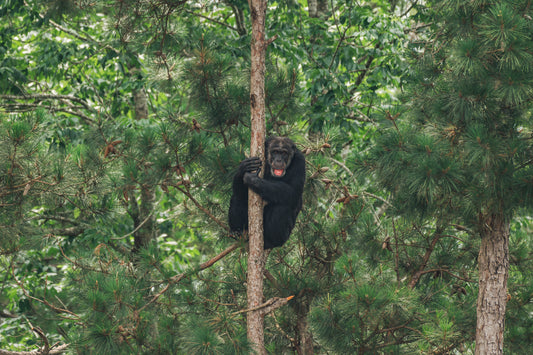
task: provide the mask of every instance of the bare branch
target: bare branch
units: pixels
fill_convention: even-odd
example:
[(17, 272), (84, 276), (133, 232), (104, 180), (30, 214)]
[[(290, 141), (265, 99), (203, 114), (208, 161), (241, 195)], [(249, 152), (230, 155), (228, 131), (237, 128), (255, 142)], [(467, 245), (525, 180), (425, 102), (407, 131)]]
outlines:
[(36, 100), (40, 101), (47, 100), (60, 100), (65, 101), (63, 100), (75, 102), (83, 106), (85, 109), (95, 111), (86, 101), (71, 95), (63, 95), (41, 94), (32, 94), (30, 95), (0, 95), (0, 99), (7, 100)]
[(170, 285), (175, 284), (179, 282), (186, 277), (192, 273), (195, 273), (204, 270), (209, 267), (210, 267), (218, 261), (229, 254), (236, 249), (241, 244), (237, 242), (233, 244), (220, 253), (216, 256), (206, 262), (202, 263), (199, 268), (192, 271), (182, 273), (174, 276), (170, 278), (168, 284), (158, 293), (146, 304), (139, 309), (138, 312), (142, 311), (144, 309), (148, 306), (153, 303), (169, 289)]
[(413, 274), (408, 286), (411, 290), (414, 288), (423, 274), (426, 273), (424, 269), (426, 267), (430, 257), (438, 241), (442, 238), (441, 231), (437, 230), (430, 244), (427, 248), (424, 256), (418, 270)]
[(69, 345), (70, 344), (64, 344), (52, 349), (45, 353), (44, 349), (38, 349), (31, 351), (11, 351), (0, 349), (0, 355), (45, 355), (47, 354), (51, 355), (60, 354), (66, 351)]
[(238, 32), (240, 31), (236, 28), (227, 24), (214, 19), (208, 17), (203, 15), (189, 10), (185, 10), (185, 12), (195, 16), (197, 16), (206, 20), (217, 24), (225, 27), (234, 31)]
[(229, 227), (217, 218), (204, 207), (194, 198), (190, 192), (183, 188), (179, 185), (175, 184), (171, 185), (169, 185), (174, 187), (177, 189), (185, 195), (202, 211), (207, 215), (216, 223), (224, 229), (224, 230), (229, 231)]
[[(14, 270), (14, 264), (12, 267), (11, 273), (12, 271), (12, 276), (15, 281), (19, 286), (23, 292), (25, 296), (29, 298), (45, 305), (51, 309), (55, 312), (60, 314), (65, 313), (70, 315), (76, 319), (77, 319), (81, 318), (76, 314), (66, 309), (63, 309), (55, 306), (50, 303), (46, 300), (44, 299), (40, 299), (30, 295), (26, 289), (25, 288), (23, 283), (16, 278)], [(74, 318), (68, 317), (65, 318), (69, 319), (73, 319)], [(1, 352), (0, 355), (2, 355)]]
[(270, 299), (264, 303), (258, 306), (238, 311), (233, 313), (235, 315), (255, 311), (259, 311), (262, 316), (266, 315), (274, 310), (283, 306), (287, 304), (289, 300), (295, 297), (290, 295), (289, 297), (283, 298), (278, 297), (274, 297)]
[[(78, 110), (83, 109), (93, 112), (97, 112), (87, 102), (79, 98), (73, 96), (67, 95), (37, 94), (33, 94), (31, 95), (0, 95), (0, 100), (13, 102), (15, 103), (1, 102), (0, 107), (4, 107), (6, 111), (17, 112), (25, 112), (34, 110), (40, 108), (44, 108), (52, 112), (64, 112), (81, 118), (89, 124), (94, 123), (93, 119)], [(58, 101), (66, 107), (56, 106), (46, 102), (52, 100)], [(24, 103), (19, 102), (24, 100)], [(34, 102), (27, 102), (29, 101), (36, 101)]]

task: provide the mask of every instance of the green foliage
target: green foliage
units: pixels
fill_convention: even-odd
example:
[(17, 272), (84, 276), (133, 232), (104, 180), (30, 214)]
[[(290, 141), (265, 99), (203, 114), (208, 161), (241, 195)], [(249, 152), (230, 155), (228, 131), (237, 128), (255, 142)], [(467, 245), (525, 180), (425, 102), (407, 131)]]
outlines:
[(34, 114), (14, 115), (10, 116), (3, 114), (0, 118), (1, 123), (0, 130), (2, 150), (0, 152), (0, 203), (2, 207), (0, 211), (0, 231), (3, 240), (0, 249), (1, 253), (7, 253), (20, 247), (22, 235), (27, 239), (21, 243), (31, 243), (32, 236), (39, 234), (39, 230), (26, 221), (33, 213), (27, 208), (46, 200), (47, 196), (52, 196), (59, 191), (61, 183), (65, 178), (60, 160), (62, 156), (47, 150), (47, 132), (41, 132), (46, 115), (42, 110)]
[[(507, 49), (515, 53), (526, 53), (518, 43), (530, 40), (530, 33), (523, 27), (530, 25), (522, 19), (511, 27), (514, 17), (519, 15), (520, 7), (503, 2), (486, 8), (470, 6), (447, 7), (445, 18), (455, 19), (461, 12), (472, 14), (473, 29), (462, 28), (459, 33), (449, 33), (440, 40), (428, 44), (439, 50), (430, 54), (412, 51), (419, 61), (420, 70), (414, 72), (409, 114), (387, 117), (394, 125), (382, 136), (372, 158), (373, 166), (383, 186), (394, 190), (405, 211), (418, 210), (426, 214), (445, 209), (470, 224), (475, 223), (477, 212), (489, 213), (499, 210), (511, 215), (517, 206), (524, 206), (523, 191), (513, 187), (521, 184), (516, 174), (521, 175), (528, 159), (517, 153), (529, 150), (522, 125), (523, 119), (529, 116), (526, 105), (530, 98), (529, 85), (532, 61), (520, 60), (520, 66), (512, 64)], [(440, 75), (429, 78), (424, 74), (432, 71)], [(428, 90), (420, 91), (421, 82)], [(416, 195), (416, 201), (407, 197)], [(415, 121), (424, 125), (411, 125)], [(458, 197), (462, 202), (453, 203)]]
[[(393, 88), (399, 85), (406, 68), (402, 58), (402, 48), (405, 36), (404, 29), (406, 25), (403, 19), (395, 15), (389, 4), (385, 3), (361, 5), (349, 0), (337, 2), (336, 13), (326, 20), (302, 17), (307, 26), (298, 25), (304, 33), (300, 52), (292, 50), (293, 54), (291, 60), (296, 63), (303, 62), (302, 69), (305, 80), (305, 99), (311, 103), (307, 119), (312, 130), (325, 131), (329, 122), (346, 130), (358, 130), (362, 122), (366, 122), (374, 118), (374, 110), (379, 108), (382, 102), (386, 103), (394, 99)], [(304, 56), (311, 56), (309, 61), (302, 61)], [(297, 21), (303, 21), (301, 16)], [(281, 48), (285, 44), (282, 40)]]
[(376, 353), (380, 351), (391, 351), (397, 353), (400, 345), (413, 336), (409, 329), (414, 317), (413, 303), (409, 301), (409, 293), (404, 290), (398, 290), (394, 284), (379, 277), (370, 281), (361, 281), (360, 285), (353, 284), (343, 292), (334, 297), (325, 298), (311, 311), (311, 319), (321, 341), (336, 353)]
[[(199, 267), (233, 242), (225, 229), (233, 173), (249, 147), (249, 13), (246, 1), (204, 2), (101, 1), (91, 2), (10, 0), (0, 3), (0, 268), (0, 310), (17, 318), (0, 318), (0, 349), (29, 351), (42, 344), (29, 325), (41, 327), (51, 343), (69, 343), (69, 352), (125, 354), (251, 353), (246, 337), (246, 243), (202, 272)], [(367, 353), (422, 354), (472, 351), (473, 343), (478, 243), (468, 222), (497, 194), (504, 206), (527, 216), (532, 188), (527, 102), (531, 94), (529, 7), (511, 1), (477, 11), (477, 4), (452, 1), (432, 5), (397, 1), (348, 2), (329, 3), (320, 18), (309, 17), (305, 1), (269, 3), (267, 38), (276, 37), (268, 47), (266, 93), (267, 133), (291, 136), (306, 156), (307, 172), (303, 209), (288, 244), (269, 253), (265, 283), (265, 298), (296, 296), (285, 306), (264, 317), (267, 348), (272, 353), (302, 352), (306, 338), (316, 353)], [(526, 335), (531, 327), (530, 222), (525, 216), (513, 224), (506, 349), (520, 354), (531, 346)], [(394, 107), (407, 79), (422, 83), (404, 93), (413, 100), (409, 107)], [(442, 42), (409, 45), (417, 64), (405, 60), (406, 37), (422, 40), (432, 38)], [(429, 26), (433, 10), (453, 27)]]
[[(424, 269), (431, 269), (426, 263), (435, 257), (436, 268), (465, 281), (476, 277), (474, 264), (467, 259), (475, 260), (478, 238), (485, 225), (487, 216), (499, 215), (510, 221), (519, 212), (528, 214), (531, 207), (530, 191), (522, 182), (529, 181), (530, 135), (531, 68), (533, 64), (526, 48), (531, 39), (531, 21), (524, 20), (530, 10), (526, 3), (505, 1), (489, 4), (442, 1), (427, 9), (435, 22), (431, 33), (419, 32), (420, 40), (410, 45), (413, 66), (402, 108), (386, 113), (383, 120), (384, 130), (376, 140), (376, 144), (358, 164), (361, 172), (374, 174), (377, 182), (391, 194), (391, 203), (395, 206), (393, 219), (400, 216), (416, 223), (433, 220), (428, 226), (434, 225), (434, 236), (427, 239), (425, 257), (416, 263)], [(433, 352), (437, 344), (466, 351), (472, 348), (473, 333), (464, 331), (474, 325), (455, 311), (465, 306), (456, 300), (451, 315), (437, 311), (435, 320), (422, 327), (423, 341), (417, 342), (419, 352)], [(453, 295), (462, 294), (470, 298), (470, 282), (453, 285)], [(431, 304), (438, 310), (442, 310), (444, 297), (432, 297)], [(458, 262), (450, 259), (450, 255), (460, 255), (462, 270), (452, 271)], [(423, 276), (417, 280), (416, 288), (423, 290), (427, 287)], [(396, 261), (400, 267), (405, 260), (403, 256)], [(439, 339), (444, 334), (450, 343)], [(463, 329), (463, 336), (458, 335), (457, 329)], [(514, 289), (512, 276), (509, 283)]]

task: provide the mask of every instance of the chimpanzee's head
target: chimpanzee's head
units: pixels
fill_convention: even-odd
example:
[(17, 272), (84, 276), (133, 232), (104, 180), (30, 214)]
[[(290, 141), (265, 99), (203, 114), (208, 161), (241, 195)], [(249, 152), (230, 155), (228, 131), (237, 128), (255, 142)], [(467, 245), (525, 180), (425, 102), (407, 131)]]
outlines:
[(278, 178), (285, 176), (286, 172), (290, 165), (295, 152), (297, 148), (291, 139), (284, 137), (271, 137), (265, 142), (267, 169), (270, 169), (271, 176)]

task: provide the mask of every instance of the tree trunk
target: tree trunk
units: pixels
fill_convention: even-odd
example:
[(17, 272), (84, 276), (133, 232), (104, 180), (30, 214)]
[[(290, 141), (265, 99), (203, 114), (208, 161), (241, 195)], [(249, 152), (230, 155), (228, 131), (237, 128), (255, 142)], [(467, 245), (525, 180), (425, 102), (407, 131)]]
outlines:
[[(154, 187), (146, 185), (147, 186), (141, 186), (141, 203), (138, 209), (138, 215), (134, 223), (134, 228), (137, 230), (134, 234), (134, 243), (133, 252), (135, 253), (149, 245), (151, 241), (155, 239), (155, 229), (154, 220), (152, 212), (154, 207), (155, 199), (155, 194)], [(135, 198), (134, 193), (131, 198)]]
[(329, 16), (328, 15), (328, 0), (318, 0), (317, 3), (317, 17), (321, 18)]
[(507, 284), (509, 264), (509, 223), (500, 215), (492, 215), (484, 218), (481, 235), (481, 245), (479, 255), (479, 290), (477, 304), (476, 348), (475, 355), (486, 355), (503, 354), (503, 340), (507, 294)]
[(308, 11), (309, 17), (316, 18), (317, 16), (317, 12), (318, 4), (317, 0), (308, 0)]
[(328, 8), (328, 0), (308, 0), (308, 13), (309, 17), (316, 18), (324, 17), (327, 16)]
[[(250, 93), (251, 115), (251, 156), (264, 157), (265, 123), (265, 93), (264, 88), (265, 76), (265, 53), (266, 49), (265, 32), (266, 0), (249, 0), (252, 23), (251, 58), (251, 74)], [(249, 197), (249, 250), (247, 284), (248, 308), (253, 308), (262, 304), (263, 298), (264, 243), (263, 238), (263, 203), (260, 196), (250, 190)], [(248, 339), (253, 345), (256, 354), (266, 354), (264, 343), (264, 330), (263, 315), (260, 310), (247, 312), (247, 331)]]
[(304, 300), (304, 302), (296, 307), (297, 319), (296, 329), (297, 337), (297, 348), (296, 350), (298, 355), (310, 355), (314, 354), (313, 339), (312, 334), (309, 330), (308, 322), (309, 308), (308, 302)]
[(133, 95), (135, 108), (135, 116), (136, 120), (139, 120), (148, 118), (148, 108), (146, 90), (145, 92), (144, 88), (140, 88), (138, 89), (133, 91)]
[[(155, 237), (155, 229), (154, 218), (152, 213), (155, 201), (155, 186), (148, 184), (141, 184), (140, 187), (141, 193), (140, 206), (137, 206), (134, 193), (131, 193), (131, 201), (130, 203), (131, 209), (135, 211), (134, 226), (136, 230), (134, 234), (134, 242), (133, 253), (137, 253), (141, 249), (146, 247)], [(142, 87), (133, 92), (135, 118), (139, 120), (148, 118), (148, 101), (146, 91)], [(138, 69), (130, 69), (134, 72)]]

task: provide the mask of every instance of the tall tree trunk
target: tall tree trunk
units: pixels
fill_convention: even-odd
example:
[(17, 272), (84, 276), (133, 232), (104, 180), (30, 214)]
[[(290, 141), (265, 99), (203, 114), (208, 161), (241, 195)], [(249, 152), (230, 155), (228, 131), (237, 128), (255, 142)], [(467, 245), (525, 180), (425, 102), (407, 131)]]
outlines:
[[(154, 220), (152, 212), (154, 207), (155, 199), (155, 195), (154, 186), (144, 185), (146, 186), (141, 186), (141, 196), (140, 205), (138, 208), (138, 216), (136, 220), (134, 220), (134, 226), (137, 230), (134, 234), (134, 243), (133, 252), (135, 253), (149, 244), (155, 237), (155, 229)], [(131, 198), (135, 198), (133, 193)]]
[(308, 0), (308, 11), (309, 17), (316, 18), (314, 17), (318, 17), (317, 14), (318, 3), (317, 0)]
[(327, 16), (328, 8), (328, 0), (308, 0), (308, 11), (309, 17), (316, 18)]
[[(148, 184), (140, 184), (141, 195), (140, 204), (138, 207), (137, 204), (134, 193), (130, 194), (132, 199), (130, 205), (135, 212), (134, 225), (136, 231), (134, 234), (134, 242), (133, 253), (137, 253), (141, 249), (147, 246), (155, 237), (155, 229), (154, 218), (152, 213), (155, 201), (155, 186)], [(135, 118), (139, 120), (148, 118), (148, 103), (146, 91), (142, 87), (133, 92)], [(138, 69), (132, 69), (133, 73)]]
[(148, 110), (147, 97), (146, 92), (144, 88), (140, 88), (138, 89), (133, 91), (133, 95), (135, 108), (135, 118), (138, 120), (144, 119), (148, 118)]
[(481, 234), (481, 245), (479, 255), (479, 290), (477, 304), (476, 348), (475, 355), (488, 355), (503, 354), (503, 340), (507, 294), (507, 284), (509, 264), (509, 223), (502, 215), (492, 215), (484, 218)]
[[(266, 0), (249, 0), (252, 23), (251, 58), (251, 75), (250, 92), (251, 114), (251, 156), (264, 157), (265, 123), (265, 92), (264, 88), (265, 78), (265, 53), (266, 49), (265, 32)], [(250, 190), (249, 197), (249, 249), (247, 285), (248, 308), (258, 307), (263, 301), (264, 242), (263, 237), (263, 203), (261, 197)], [(264, 343), (264, 330), (263, 315), (260, 310), (247, 312), (247, 331), (248, 339), (253, 345), (256, 354), (266, 354)]]
[(329, 16), (328, 15), (328, 0), (318, 0), (317, 3), (317, 17), (321, 18)]
[(305, 301), (301, 301), (295, 308), (297, 316), (296, 326), (297, 342), (297, 346), (296, 350), (298, 355), (310, 355), (314, 354), (313, 339), (312, 334), (309, 330), (308, 320), (309, 310), (309, 303), (306, 299)]

